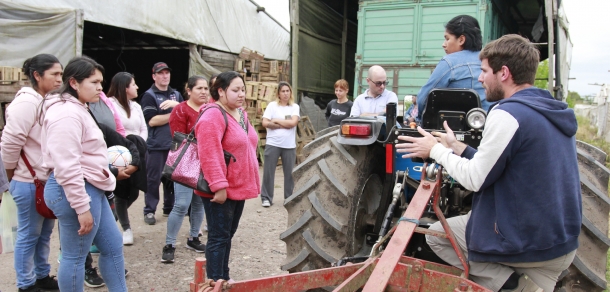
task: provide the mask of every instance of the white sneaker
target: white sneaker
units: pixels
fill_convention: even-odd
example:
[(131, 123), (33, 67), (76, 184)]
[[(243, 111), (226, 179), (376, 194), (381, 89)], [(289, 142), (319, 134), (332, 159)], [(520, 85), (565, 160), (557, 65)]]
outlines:
[(123, 232), (123, 244), (126, 245), (132, 245), (133, 243), (133, 234), (131, 229), (128, 229)]
[(270, 201), (268, 200), (263, 200), (262, 202), (262, 206), (265, 207), (270, 207), (271, 205)]

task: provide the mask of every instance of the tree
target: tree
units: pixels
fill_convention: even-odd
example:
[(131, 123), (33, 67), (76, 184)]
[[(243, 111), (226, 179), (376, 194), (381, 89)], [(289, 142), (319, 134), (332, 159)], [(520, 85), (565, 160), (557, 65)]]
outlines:
[(568, 103), (568, 107), (573, 108), (574, 108), (574, 105), (578, 103), (582, 103), (583, 101), (583, 99), (577, 92), (569, 91), (567, 96), (566, 101)]
[(549, 72), (548, 63), (548, 59), (539, 63), (539, 65), (537, 69), (536, 78), (535, 83), (534, 81), (534, 86), (541, 89), (548, 89), (548, 78)]

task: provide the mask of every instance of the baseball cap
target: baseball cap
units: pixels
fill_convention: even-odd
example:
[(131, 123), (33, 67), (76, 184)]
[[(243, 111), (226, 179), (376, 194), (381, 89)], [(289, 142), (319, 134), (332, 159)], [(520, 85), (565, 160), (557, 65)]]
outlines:
[(155, 63), (152, 69), (153, 74), (154, 73), (157, 73), (162, 70), (165, 69), (171, 70), (165, 62), (157, 62), (159, 63)]

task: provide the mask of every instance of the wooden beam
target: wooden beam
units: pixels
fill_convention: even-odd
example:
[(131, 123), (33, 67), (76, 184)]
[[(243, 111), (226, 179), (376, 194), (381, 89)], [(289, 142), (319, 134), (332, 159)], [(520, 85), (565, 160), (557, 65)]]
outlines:
[(347, 16), (348, 10), (348, 0), (344, 0), (343, 15), (343, 24), (342, 39), (341, 43), (342, 45), (341, 66), (341, 78), (345, 80), (346, 64), (346, 54), (347, 44), (346, 46), (347, 40), (348, 20)]
[(298, 91), (298, 69), (299, 63), (298, 44), (300, 28), (299, 27), (299, 0), (291, 0), (292, 5), (291, 10), (291, 32), (292, 36), (291, 43), (291, 71), (292, 73), (291, 80), (293, 91), (292, 93), (295, 101), (297, 104), (299, 102), (297, 93)]

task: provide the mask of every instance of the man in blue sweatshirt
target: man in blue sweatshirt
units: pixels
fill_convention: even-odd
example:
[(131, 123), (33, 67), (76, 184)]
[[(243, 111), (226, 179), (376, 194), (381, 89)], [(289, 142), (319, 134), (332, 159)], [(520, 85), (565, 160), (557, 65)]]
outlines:
[[(489, 112), (479, 149), (474, 149), (456, 140), (450, 128), (445, 124), (446, 133), (428, 133), (418, 127), (423, 138), (399, 137), (411, 143), (398, 144), (399, 152), (410, 152), (403, 157), (431, 157), (444, 167), (452, 177), (474, 193), (471, 212), (466, 215), (447, 219), (469, 262), (471, 279), (494, 291), (552, 291), (561, 272), (569, 267), (577, 249), (582, 217), (580, 185), (575, 142), (577, 126), (575, 114), (565, 103), (555, 100), (548, 91), (533, 87), (539, 56), (538, 50), (526, 39), (517, 35), (507, 35), (488, 44), (480, 53), (482, 72), (479, 79), (486, 91), (486, 100), (497, 103)], [(427, 242), (436, 254), (451, 265), (464, 269), (447, 239), (427, 236)], [(438, 222), (429, 229), (443, 231)]]
[(163, 182), (164, 197), (163, 208), (163, 216), (167, 217), (172, 210), (174, 201), (173, 186), (173, 182), (162, 179), (161, 175), (171, 146), (172, 138), (168, 122), (172, 109), (184, 100), (179, 92), (169, 86), (171, 74), (171, 70), (165, 62), (159, 62), (154, 64), (152, 71), (152, 77), (155, 82), (143, 95), (141, 105), (148, 130), (146, 167), (147, 171), (147, 191), (145, 195), (144, 220), (146, 224), (153, 225), (156, 223), (155, 213), (160, 199), (159, 186)]

